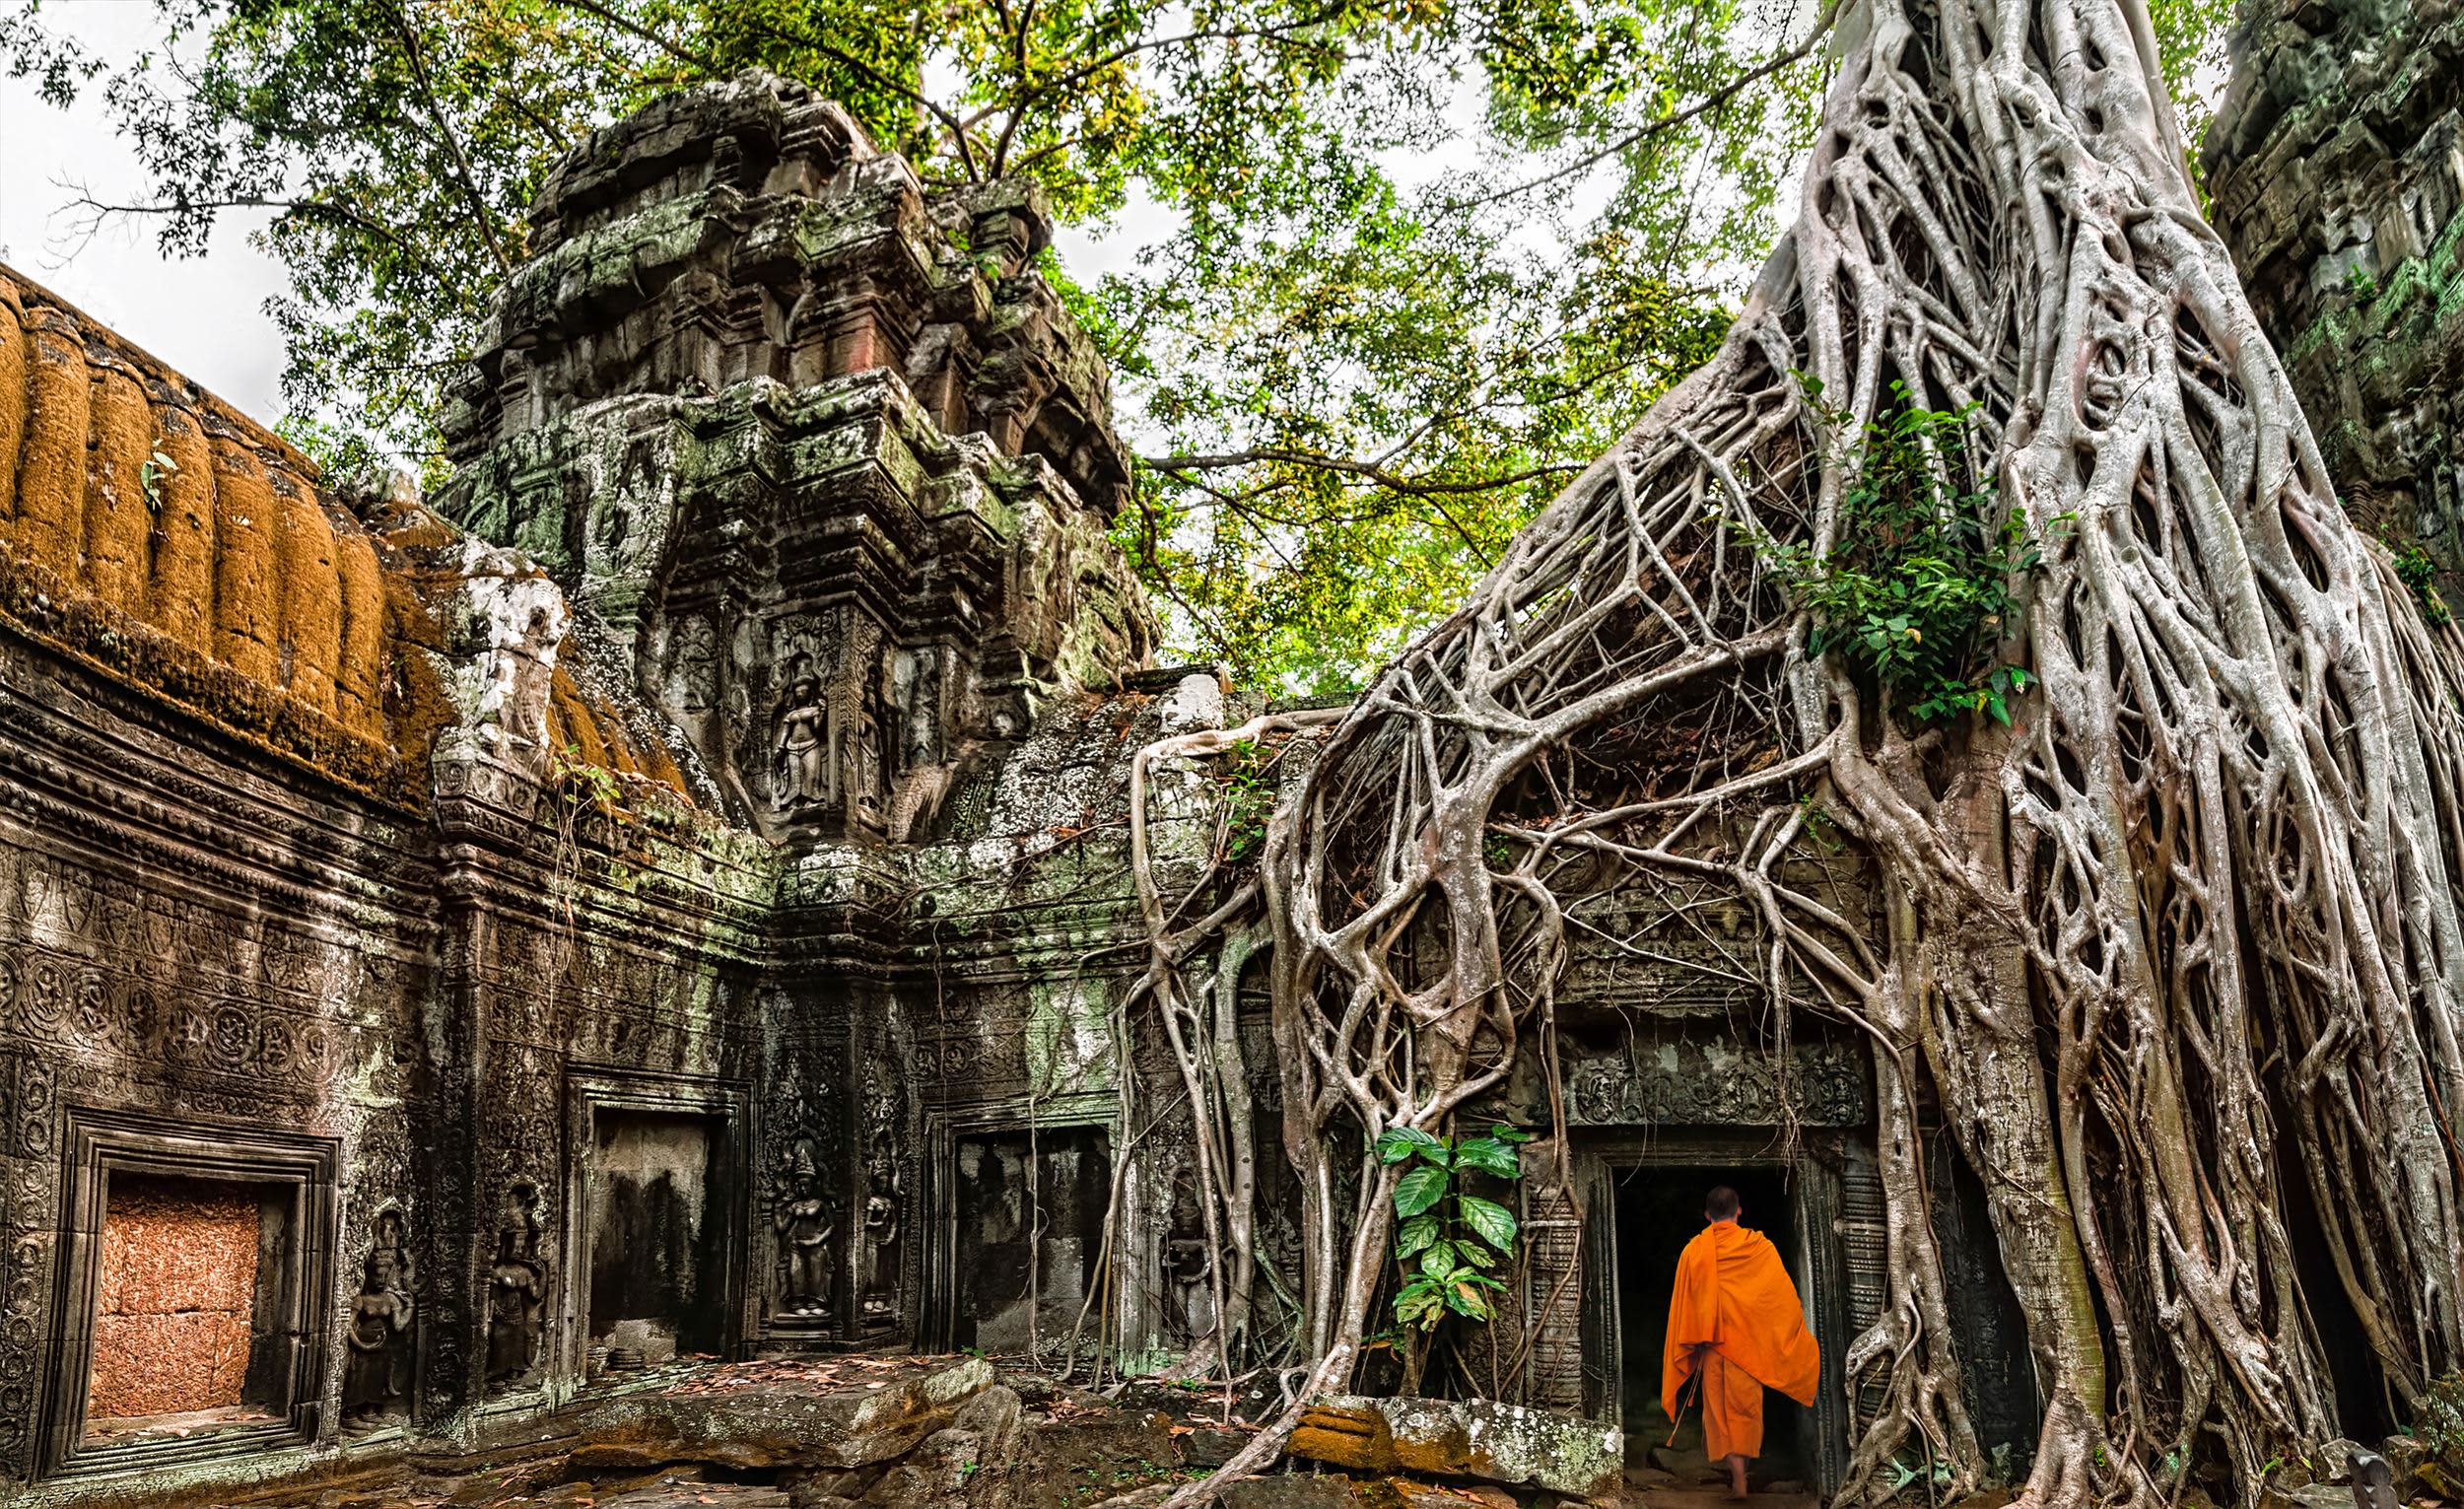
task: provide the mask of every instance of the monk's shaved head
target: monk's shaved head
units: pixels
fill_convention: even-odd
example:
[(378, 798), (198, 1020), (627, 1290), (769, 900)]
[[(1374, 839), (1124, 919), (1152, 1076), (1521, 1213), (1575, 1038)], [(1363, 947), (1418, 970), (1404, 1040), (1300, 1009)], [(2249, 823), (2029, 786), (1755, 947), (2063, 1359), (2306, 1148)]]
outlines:
[(1724, 1185), (1713, 1188), (1706, 1197), (1705, 1214), (1707, 1219), (1717, 1221), (1737, 1217), (1741, 1210), (1741, 1200), (1736, 1189)]

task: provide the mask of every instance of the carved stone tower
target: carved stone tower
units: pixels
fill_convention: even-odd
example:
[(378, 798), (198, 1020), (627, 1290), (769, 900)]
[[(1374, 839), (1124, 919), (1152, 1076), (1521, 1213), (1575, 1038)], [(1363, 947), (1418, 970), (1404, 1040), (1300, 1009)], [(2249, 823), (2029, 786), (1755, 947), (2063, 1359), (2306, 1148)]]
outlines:
[(1041, 703), (1148, 664), (1156, 637), (1151, 614), (1106, 531), (1130, 486), (1101, 359), (1034, 265), (1050, 228), (1034, 190), (1009, 183), (928, 195), (904, 160), (877, 150), (840, 108), (799, 86), (757, 73), (671, 98), (596, 134), (551, 174), (530, 217), (530, 259), (510, 282), (442, 421), (457, 473), (439, 507), (478, 535), (521, 547), (547, 565), (578, 608), (577, 633), (682, 731), (714, 795), (738, 819), (788, 843), (927, 837), (944, 796), (974, 763), (1025, 735)]

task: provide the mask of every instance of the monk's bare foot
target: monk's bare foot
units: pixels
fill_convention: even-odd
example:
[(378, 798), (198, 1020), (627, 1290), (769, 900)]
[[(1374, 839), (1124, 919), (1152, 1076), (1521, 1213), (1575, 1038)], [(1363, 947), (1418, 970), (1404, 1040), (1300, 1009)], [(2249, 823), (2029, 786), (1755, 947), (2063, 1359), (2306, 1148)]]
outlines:
[(1730, 1491), (1723, 1496), (1730, 1501), (1745, 1500), (1747, 1496), (1745, 1458), (1732, 1454), (1728, 1459), (1731, 1484)]

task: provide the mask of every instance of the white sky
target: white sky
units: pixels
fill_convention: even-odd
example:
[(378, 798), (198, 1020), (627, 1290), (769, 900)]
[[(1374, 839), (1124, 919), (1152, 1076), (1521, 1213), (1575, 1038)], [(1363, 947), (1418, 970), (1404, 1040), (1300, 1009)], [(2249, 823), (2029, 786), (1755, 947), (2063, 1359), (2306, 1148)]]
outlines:
[[(261, 305), (286, 286), (279, 264), (247, 244), (246, 234), (264, 217), (225, 215), (205, 257), (167, 260), (157, 251), (150, 227), (123, 221), (86, 239), (74, 235), (81, 217), (64, 211), (81, 184), (102, 199), (141, 200), (148, 179), (132, 152), (111, 130), (98, 94), (90, 93), (68, 113), (44, 105), (30, 81), (0, 78), (0, 259), (58, 294), (238, 407), (270, 423), (281, 411), (282, 340)], [(40, 15), (47, 27), (74, 34), (104, 55), (125, 57), (156, 38), (150, 0), (47, 0)]]

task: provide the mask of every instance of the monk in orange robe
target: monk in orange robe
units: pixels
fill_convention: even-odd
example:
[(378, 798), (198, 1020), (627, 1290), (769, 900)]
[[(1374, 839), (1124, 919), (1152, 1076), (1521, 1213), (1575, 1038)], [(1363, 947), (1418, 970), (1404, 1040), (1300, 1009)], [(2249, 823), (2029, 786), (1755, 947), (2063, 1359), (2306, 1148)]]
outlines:
[(1705, 1212), (1708, 1227), (1689, 1242), (1678, 1261), (1664, 1352), (1663, 1403), (1673, 1422), (1678, 1418), (1689, 1384), (1700, 1394), (1706, 1452), (1714, 1462), (1725, 1460), (1731, 1480), (1731, 1499), (1746, 1497), (1746, 1462), (1761, 1453), (1763, 1390), (1767, 1385), (1809, 1406), (1814, 1400), (1819, 1373), (1818, 1345), (1805, 1324), (1803, 1305), (1776, 1248), (1762, 1234), (1740, 1226), (1741, 1202), (1736, 1190), (1722, 1185), (1709, 1193)]

